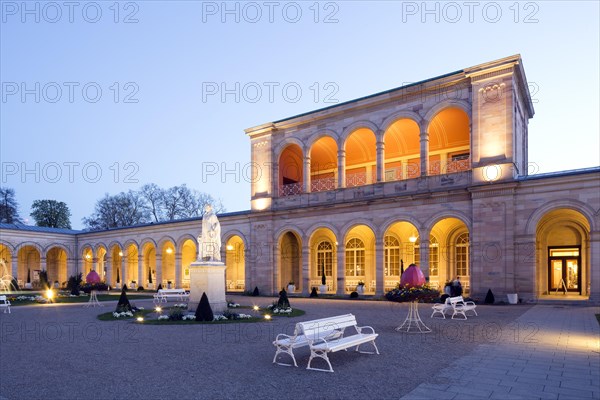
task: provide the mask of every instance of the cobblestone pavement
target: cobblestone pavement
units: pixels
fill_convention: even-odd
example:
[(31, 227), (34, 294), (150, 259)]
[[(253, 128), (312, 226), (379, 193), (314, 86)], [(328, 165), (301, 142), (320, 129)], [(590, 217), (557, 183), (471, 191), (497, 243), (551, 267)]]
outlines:
[(600, 314), (600, 308), (538, 305), (529, 310), (515, 321), (512, 328), (502, 332), (504, 339), (495, 344), (482, 344), (469, 354), (462, 357), (433, 377), (430, 382), (424, 383), (402, 398), (406, 400), (425, 399), (600, 399), (600, 327), (593, 314)]
[[(293, 318), (279, 317), (270, 322), (211, 325), (162, 326), (137, 324), (127, 321), (97, 321), (97, 314), (113, 310), (117, 302), (104, 303), (102, 308), (84, 308), (82, 304), (13, 307), (12, 314), (0, 314), (0, 400), (33, 399), (238, 399), (249, 398), (272, 399), (292, 398), (341, 399), (425, 398), (429, 399), (508, 398), (598, 398), (598, 340), (599, 330), (594, 315), (599, 309), (580, 307), (558, 308), (550, 306), (478, 306), (478, 315), (465, 321), (430, 319), (430, 305), (419, 305), (422, 318), (433, 331), (428, 334), (407, 334), (394, 331), (408, 313), (408, 305), (378, 301), (290, 298), (292, 306), (307, 311), (304, 316)], [(377, 344), (381, 354), (374, 355), (340, 351), (330, 356), (335, 373), (306, 371), (309, 351), (305, 348), (295, 350), (299, 368), (278, 366), (272, 363), (274, 352), (272, 341), (279, 332), (291, 333), (296, 322), (346, 313), (354, 313), (360, 325), (371, 325), (378, 334)], [(275, 299), (264, 297), (227, 296), (243, 305), (268, 305)], [(153, 304), (148, 300), (135, 300), (136, 304), (149, 308)]]

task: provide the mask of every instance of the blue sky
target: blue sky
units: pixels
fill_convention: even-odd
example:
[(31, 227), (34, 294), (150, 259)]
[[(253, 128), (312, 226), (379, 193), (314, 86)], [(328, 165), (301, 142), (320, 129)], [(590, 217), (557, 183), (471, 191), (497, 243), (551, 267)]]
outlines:
[[(105, 195), (138, 188), (149, 181), (164, 187), (184, 184), (222, 199), (228, 211), (249, 209), (250, 191), (244, 167), (250, 160), (250, 145), (243, 129), (518, 53), (522, 55), (537, 115), (530, 121), (529, 160), (537, 165), (540, 173), (599, 165), (599, 9), (596, 1), (478, 2), (375, 2), (359, 1), (313, 2), (205, 2), (195, 1), (73, 2), (73, 6), (49, 2), (1, 1), (0, 58), (0, 159), (2, 166), (1, 185), (15, 188), (22, 217), (28, 218), (32, 201), (47, 198), (64, 201), (71, 207), (73, 228), (82, 228), (80, 219), (92, 213), (95, 201)], [(220, 173), (202, 178), (202, 169), (217, 164)], [(231, 90), (222, 98), (222, 87)], [(221, 177), (223, 170), (233, 171)]]

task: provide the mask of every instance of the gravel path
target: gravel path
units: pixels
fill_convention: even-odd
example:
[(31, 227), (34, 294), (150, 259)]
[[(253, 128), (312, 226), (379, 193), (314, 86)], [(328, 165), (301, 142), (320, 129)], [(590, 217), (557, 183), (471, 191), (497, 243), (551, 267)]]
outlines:
[[(296, 397), (336, 399), (361, 398), (399, 398), (426, 382), (455, 360), (470, 353), (480, 344), (494, 344), (500, 341), (521, 340), (526, 331), (516, 339), (504, 333), (516, 328), (510, 324), (532, 307), (526, 305), (510, 306), (478, 306), (479, 317), (470, 318), (466, 321), (430, 319), (430, 306), (421, 304), (423, 321), (434, 331), (426, 335), (397, 333), (394, 329), (405, 319), (409, 305), (377, 301), (326, 300), (290, 298), (292, 305), (306, 311), (305, 316), (294, 318), (278, 318), (271, 322), (248, 324), (165, 326), (142, 326), (125, 321), (103, 322), (96, 319), (97, 315), (114, 309), (115, 302), (107, 303), (101, 308), (84, 308), (81, 304), (13, 307), (13, 314), (0, 314), (0, 399), (214, 399), (253, 398), (268, 399)], [(295, 351), (300, 368), (283, 367), (272, 364), (274, 349), (272, 342), (277, 333), (291, 333), (296, 322), (345, 313), (354, 313), (360, 325), (371, 325), (380, 336), (376, 339), (381, 355), (359, 354), (351, 351), (334, 353), (330, 357), (335, 373), (327, 373), (305, 370), (309, 354), (308, 348)], [(269, 305), (274, 298), (227, 296), (243, 305)], [(152, 306), (150, 299), (135, 302), (147, 308)]]

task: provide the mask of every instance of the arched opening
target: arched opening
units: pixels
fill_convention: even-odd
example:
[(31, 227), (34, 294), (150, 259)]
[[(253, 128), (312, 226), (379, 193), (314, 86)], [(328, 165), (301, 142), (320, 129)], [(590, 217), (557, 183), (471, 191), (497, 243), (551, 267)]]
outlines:
[(68, 279), (67, 272), (67, 253), (63, 248), (57, 247), (53, 247), (46, 253), (46, 259), (48, 279), (49, 283), (56, 287), (65, 287)]
[(329, 228), (318, 228), (312, 235), (310, 241), (310, 252), (309, 289), (316, 287), (318, 288), (322, 283), (322, 274), (325, 273), (327, 289), (328, 292), (336, 293), (337, 288), (337, 244), (337, 239), (334, 233)]
[(429, 125), (429, 175), (433, 175), (453, 173), (469, 170), (471, 168), (470, 131), (470, 123), (468, 115), (461, 109), (456, 107), (450, 107), (443, 110), (436, 114)]
[(297, 144), (290, 144), (282, 152), (279, 158), (279, 192), (280, 196), (289, 196), (299, 194), (303, 192), (303, 155), (302, 150)]
[(188, 239), (183, 243), (182, 250), (182, 284), (183, 288), (190, 288), (190, 264), (197, 260), (197, 250), (196, 241)]
[(113, 245), (111, 251), (111, 256), (112, 262), (109, 268), (112, 268), (111, 275), (111, 280), (106, 284), (120, 288), (122, 284), (122, 267), (123, 253), (121, 247), (118, 245)]
[(338, 165), (337, 160), (337, 143), (332, 137), (322, 137), (313, 144), (310, 151), (311, 169), (311, 192), (317, 192), (331, 190), (337, 188), (337, 169)]
[(471, 255), (470, 236), (468, 228), (464, 222), (457, 218), (453, 217), (440, 219), (431, 229), (429, 241), (429, 270), (430, 284), (443, 288), (444, 284), (453, 280), (459, 276), (463, 289), (463, 293), (470, 293), (471, 283)]
[(174, 243), (170, 241), (167, 241), (163, 243), (161, 251), (162, 254), (161, 259), (162, 278), (163, 288), (174, 288), (176, 280), (175, 277), (175, 248)]
[[(41, 257), (40, 253), (36, 247), (29, 245), (27, 245), (20, 248), (17, 254), (19, 285), (27, 288), (31, 288), (39, 282), (39, 273), (41, 270)], [(23, 281), (21, 283), (21, 276)]]
[(373, 231), (367, 225), (358, 225), (349, 230), (346, 236), (345, 245), (345, 286), (346, 292), (351, 292), (357, 290), (357, 286), (362, 282), (366, 292), (374, 293), (376, 289), (375, 254), (375, 237)]
[(589, 222), (580, 212), (570, 209), (558, 209), (547, 213), (541, 218), (538, 224), (536, 233), (537, 263), (536, 270), (538, 295), (560, 295), (562, 299), (566, 296), (588, 297), (590, 288), (590, 250), (589, 246), (590, 228)]
[(297, 291), (302, 291), (302, 285), (301, 254), (301, 240), (292, 232), (288, 231), (281, 236), (280, 243), (280, 280), (278, 286), (280, 288), (288, 287), (286, 286), (291, 283), (295, 285)]
[(416, 178), (420, 176), (420, 129), (418, 124), (413, 120), (404, 118), (396, 121), (387, 129), (384, 135), (385, 151), (385, 160), (384, 177), (385, 181), (392, 181), (406, 179)]
[(99, 246), (96, 251), (97, 267), (96, 271), (102, 280), (104, 281), (106, 280), (107, 264), (107, 251), (105, 247), (103, 246)]
[(142, 275), (139, 280), (138, 285), (151, 289), (158, 286), (158, 284), (156, 281), (157, 274), (156, 269), (156, 249), (153, 243), (147, 243), (143, 245), (142, 250), (143, 259), (142, 262)]
[(345, 141), (345, 147), (346, 163), (345, 167), (346, 183), (346, 187), (354, 187), (374, 183), (376, 180), (376, 140), (375, 133), (371, 130), (367, 128), (359, 128), (351, 133)]
[(126, 276), (122, 277), (123, 283), (128, 285), (128, 288), (137, 287), (138, 275), (138, 249), (135, 244), (131, 244), (127, 247), (126, 264)]
[(81, 272), (84, 280), (87, 275), (93, 269), (94, 263), (93, 251), (91, 247), (84, 247), (82, 253), (82, 268)]
[(9, 280), (15, 279), (19, 280), (17, 276), (13, 273), (13, 264), (12, 253), (9, 248), (5, 245), (0, 243), (0, 278), (6, 283), (10, 284)]
[(245, 289), (245, 246), (243, 240), (240, 236), (234, 235), (227, 240), (226, 247), (226, 286), (228, 291), (238, 291), (243, 292)]
[(418, 252), (418, 245), (415, 246), (418, 240), (418, 230), (412, 223), (404, 221), (399, 221), (392, 224), (386, 231), (384, 235), (384, 291), (388, 291), (395, 288), (399, 284), (402, 272), (406, 268), (412, 263), (419, 265)]

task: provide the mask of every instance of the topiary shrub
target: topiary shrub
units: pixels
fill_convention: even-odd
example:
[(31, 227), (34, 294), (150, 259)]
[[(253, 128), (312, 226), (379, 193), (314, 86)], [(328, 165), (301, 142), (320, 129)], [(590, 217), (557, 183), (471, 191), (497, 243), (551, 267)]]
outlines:
[(67, 290), (69, 290), (71, 295), (78, 296), (79, 296), (80, 292), (80, 289), (82, 281), (82, 272), (77, 274), (69, 277), (67, 284)]
[(353, 299), (357, 299), (359, 296), (359, 294), (355, 291), (354, 291), (350, 293), (350, 298)]
[(445, 303), (447, 298), (451, 297), (450, 296), (446, 294), (442, 294), (444, 295), (441, 295), (440, 300), (441, 303)]
[(488, 289), (488, 291), (484, 300), (484, 303), (487, 304), (494, 304), (495, 300), (495, 298), (491, 290), (492, 289)]
[(163, 289), (162, 284), (159, 284), (157, 288), (157, 292), (159, 290), (162, 290)]
[(48, 281), (48, 275), (46, 270), (43, 270), (39, 272), (39, 280), (40, 286), (43, 290), (47, 290), (50, 286), (49, 282)]
[(277, 307), (280, 308), (286, 308), (290, 307), (290, 305), (289, 300), (287, 296), (287, 293), (284, 288), (279, 292), (279, 296), (280, 296), (277, 303)]
[(14, 277), (11, 281), (11, 290), (14, 291), (19, 291), (20, 289), (18, 283), (18, 282)]
[(196, 321), (213, 321), (214, 317), (208, 298), (205, 292), (203, 292), (199, 304), (195, 313)]
[(128, 288), (126, 284), (123, 284), (122, 291), (127, 292), (128, 290)]
[(309, 296), (309, 297), (313, 298), (317, 298), (318, 296), (318, 295), (316, 287), (313, 287), (311, 292)]
[(180, 308), (172, 308), (169, 313), (169, 320), (176, 321), (183, 320), (183, 317), (185, 314), (184, 310)]
[(254, 291), (252, 292), (252, 296), (255, 296), (256, 297), (260, 295), (258, 287), (255, 287)]
[(132, 307), (127, 297), (125, 288), (123, 288), (115, 311), (119, 313), (128, 311), (132, 311)]
[(137, 291), (144, 291), (145, 290), (143, 286), (139, 286), (137, 289)]

